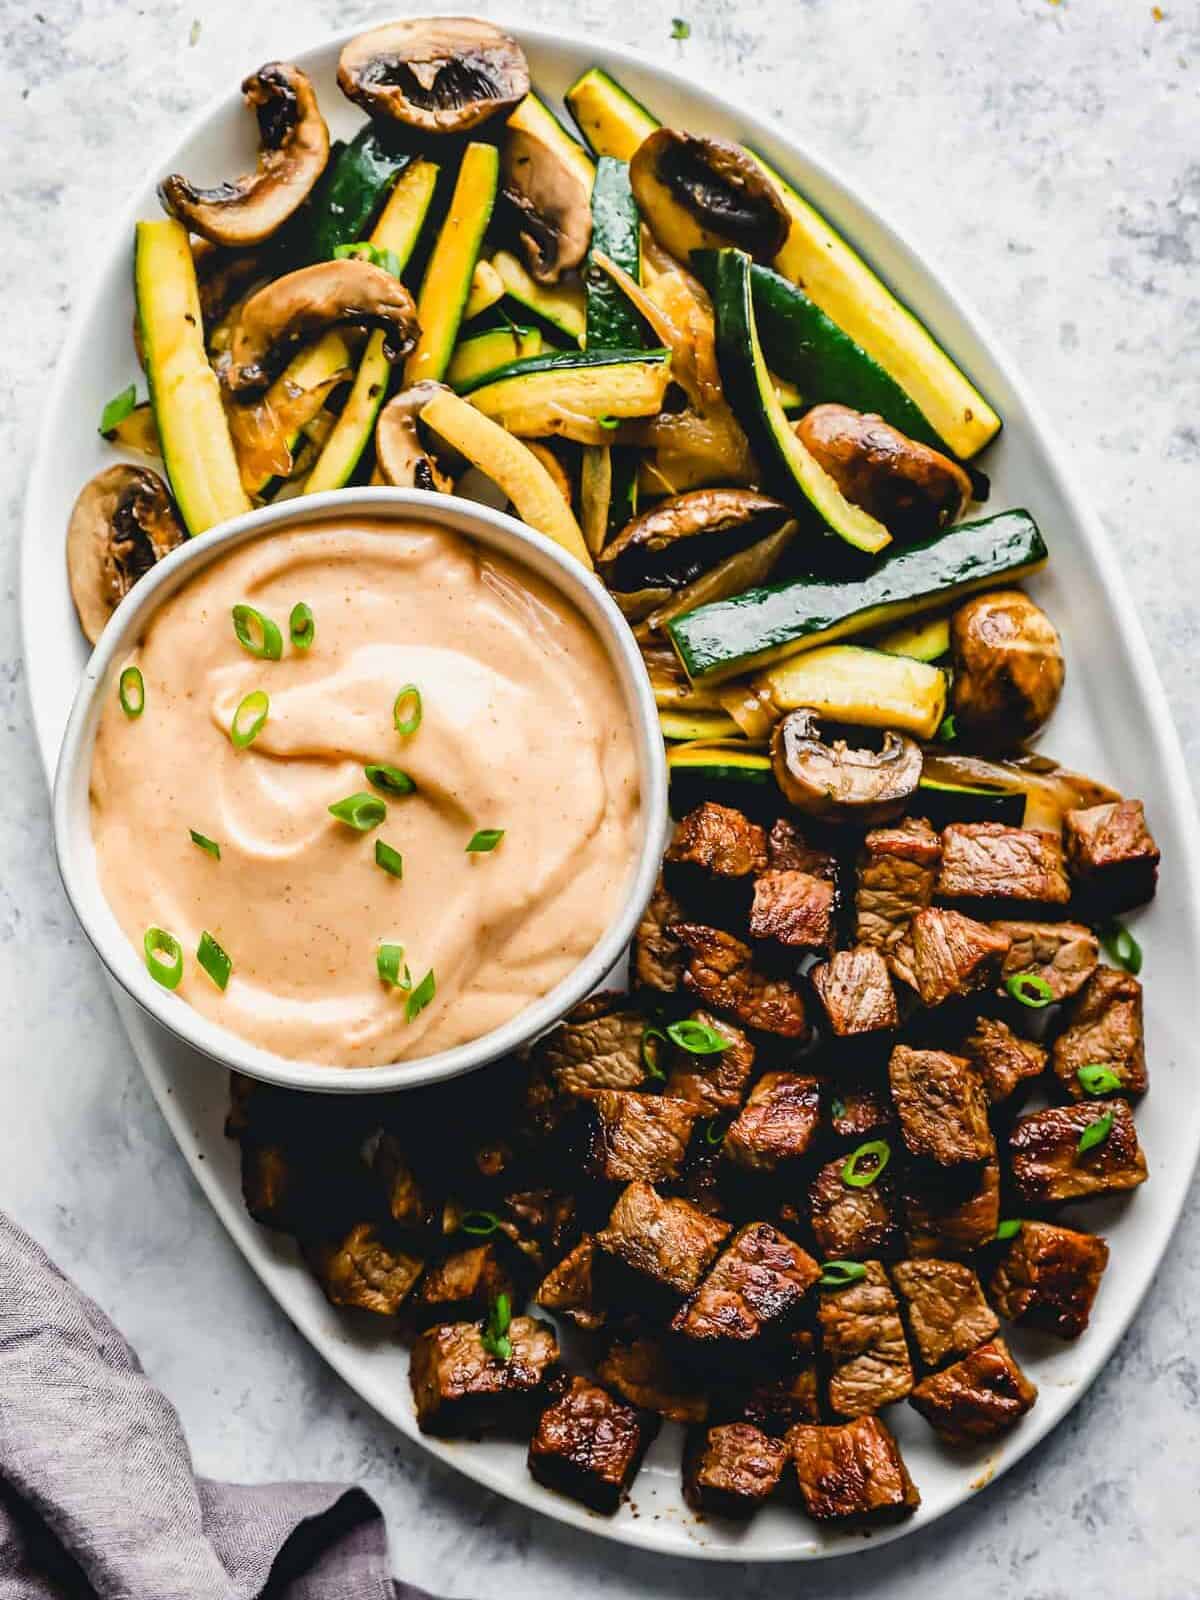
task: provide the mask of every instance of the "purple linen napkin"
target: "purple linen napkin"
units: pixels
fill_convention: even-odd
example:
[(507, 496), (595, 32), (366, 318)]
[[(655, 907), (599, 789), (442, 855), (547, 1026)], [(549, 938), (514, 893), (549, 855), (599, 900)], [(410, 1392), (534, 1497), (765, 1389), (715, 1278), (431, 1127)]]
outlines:
[(378, 1507), (362, 1489), (333, 1484), (230, 1485), (196, 1477), (176, 1410), (145, 1376), (137, 1357), (99, 1308), (67, 1279), (34, 1241), (0, 1212), (0, 1600), (87, 1600), (254, 1600), (427, 1600), (422, 1591), (392, 1582), (388, 1572), (386, 1532)]

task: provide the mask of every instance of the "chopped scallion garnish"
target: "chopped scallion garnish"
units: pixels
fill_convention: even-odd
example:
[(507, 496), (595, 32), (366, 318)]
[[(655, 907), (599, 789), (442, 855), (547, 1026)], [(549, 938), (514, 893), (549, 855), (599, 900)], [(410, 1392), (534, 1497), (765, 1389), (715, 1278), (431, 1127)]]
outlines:
[(1100, 1063), (1089, 1063), (1078, 1068), (1076, 1075), (1081, 1086), (1088, 1095), (1099, 1096), (1119, 1091), (1122, 1086), (1122, 1079), (1109, 1067)]
[(891, 1158), (891, 1146), (886, 1140), (878, 1139), (864, 1143), (854, 1150), (843, 1166), (841, 1174), (844, 1184), (854, 1188), (864, 1188), (873, 1184), (881, 1175)]
[(1053, 989), (1047, 980), (1035, 973), (1018, 973), (1010, 976), (1005, 980), (1005, 987), (1010, 996), (1026, 1007), (1040, 1009), (1051, 1003), (1054, 998)]
[(404, 686), (397, 695), (393, 707), (393, 718), (396, 729), (402, 736), (407, 737), (415, 733), (421, 724), (423, 713), (421, 692), (415, 684), (410, 683)]
[(189, 829), (190, 838), (196, 846), (217, 860), (221, 860), (221, 848), (219, 843), (208, 838), (194, 829)]
[(411, 989), (411, 977), (407, 965), (403, 963), (404, 948), (401, 944), (381, 943), (378, 948), (376, 957), (377, 973), (381, 981), (406, 991)]
[(375, 845), (375, 861), (380, 868), (397, 879), (403, 879), (403, 860), (401, 854), (382, 840), (376, 840)]
[(707, 1123), (705, 1131), (705, 1139), (708, 1144), (714, 1146), (720, 1145), (723, 1141), (729, 1125), (714, 1117)]
[(151, 926), (144, 934), (144, 952), (147, 969), (154, 980), (169, 991), (177, 988), (183, 976), (183, 954), (181, 945), (174, 935), (157, 926)]
[(231, 609), (235, 635), (239, 643), (251, 655), (258, 659), (277, 661), (282, 657), (282, 638), (280, 630), (276, 623), (255, 608), (245, 604), (238, 604)]
[(202, 931), (197, 952), (197, 960), (221, 992), (226, 989), (232, 969), (231, 959), (217, 941), (206, 931)]
[(436, 994), (436, 982), (434, 973), (431, 968), (409, 995), (406, 1004), (406, 1021), (410, 1023), (430, 1004)]
[(1082, 1155), (1106, 1141), (1111, 1132), (1114, 1120), (1114, 1112), (1110, 1110), (1089, 1123), (1080, 1136), (1077, 1146), (1077, 1153)]
[(495, 1213), (488, 1210), (474, 1209), (464, 1213), (459, 1223), (459, 1231), (480, 1237), (487, 1237), (500, 1229), (502, 1219)]
[(1143, 954), (1140, 946), (1135, 938), (1121, 922), (1115, 920), (1100, 930), (1100, 938), (1106, 952), (1113, 961), (1134, 975), (1140, 973), (1143, 961)]
[(841, 1289), (866, 1278), (866, 1267), (861, 1263), (848, 1260), (833, 1260), (822, 1263), (818, 1286), (823, 1289)]
[(511, 1299), (507, 1293), (500, 1293), (492, 1305), (480, 1339), (484, 1349), (499, 1360), (507, 1362), (512, 1357), (512, 1344), (508, 1334), (511, 1323)]
[(111, 435), (118, 425), (130, 415), (136, 406), (136, 386), (131, 383), (128, 387), (110, 399), (103, 408), (98, 431), (106, 437)]
[(682, 1049), (691, 1054), (704, 1055), (720, 1053), (729, 1048), (730, 1041), (709, 1026), (691, 1019), (684, 1019), (668, 1025), (666, 1033), (670, 1040)]
[(386, 807), (383, 801), (366, 792), (358, 792), (328, 806), (329, 813), (339, 821), (359, 832), (369, 831), (382, 823), (386, 816)]
[(312, 647), (315, 637), (315, 622), (311, 608), (305, 602), (299, 602), (292, 609), (289, 616), (289, 631), (293, 648), (299, 651), (305, 651)]
[(145, 687), (143, 675), (137, 666), (128, 666), (121, 671), (118, 681), (118, 698), (123, 711), (131, 720), (141, 716), (145, 708)]
[(397, 767), (380, 763), (374, 763), (365, 767), (364, 771), (369, 784), (385, 793), (396, 796), (411, 794), (417, 788), (414, 780), (405, 772)]
[(1022, 1219), (1007, 1219), (999, 1222), (994, 1236), (997, 1241), (1006, 1241), (1014, 1237), (1020, 1232), (1022, 1225)]
[(661, 1028), (650, 1026), (643, 1031), (640, 1048), (642, 1064), (650, 1078), (660, 1080), (665, 1078), (659, 1059), (662, 1045), (666, 1042), (666, 1035)]
[(244, 697), (235, 711), (230, 728), (230, 739), (236, 749), (244, 749), (252, 743), (267, 721), (269, 712), (269, 697), (263, 690), (255, 690)]
[(505, 829), (481, 829), (474, 834), (466, 847), (466, 853), (489, 853), (494, 850), (503, 838), (505, 833)]

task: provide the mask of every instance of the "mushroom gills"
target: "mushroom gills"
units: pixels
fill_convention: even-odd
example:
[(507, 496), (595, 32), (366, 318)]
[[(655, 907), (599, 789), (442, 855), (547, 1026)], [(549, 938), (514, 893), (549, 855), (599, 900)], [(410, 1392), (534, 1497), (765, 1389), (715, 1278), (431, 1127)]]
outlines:
[(687, 264), (693, 249), (737, 246), (759, 261), (771, 261), (788, 237), (788, 217), (779, 195), (756, 161), (737, 145), (722, 139), (698, 136), (673, 128), (659, 127), (638, 148), (630, 161), (630, 182), (643, 217), (660, 244), (681, 263)]
[(794, 710), (777, 725), (771, 737), (771, 762), (776, 781), (788, 802), (803, 813), (829, 821), (871, 826), (900, 815), (919, 783), (922, 769), (922, 753), (913, 740), (889, 730), (882, 735), (878, 748), (849, 746), (843, 739), (823, 743), (814, 713), (808, 709)]
[(113, 611), (138, 580), (175, 547), (187, 538), (165, 481), (154, 471), (123, 464), (105, 469), (86, 484), (76, 500), (68, 526), (67, 561), (70, 587), (82, 630), (90, 643), (95, 644)]
[(592, 233), (591, 200), (596, 171), (589, 157), (561, 126), (535, 94), (530, 93), (511, 116), (505, 130), (501, 167), (501, 184), (504, 197), (518, 212), (521, 246), (533, 278), (541, 284), (556, 284), (563, 273), (579, 266), (587, 255)]
[(611, 589), (627, 592), (654, 587), (676, 590), (688, 585), (716, 563), (752, 545), (789, 518), (788, 507), (770, 497), (742, 489), (708, 489), (668, 498), (634, 519), (601, 552), (598, 559)]
[(517, 105), (529, 91), (529, 73), (523, 52), (511, 37), (490, 23), (476, 18), (435, 17), (398, 20), (357, 36), (342, 49), (337, 78), (343, 93), (373, 116), (389, 118), (430, 133), (462, 133)]

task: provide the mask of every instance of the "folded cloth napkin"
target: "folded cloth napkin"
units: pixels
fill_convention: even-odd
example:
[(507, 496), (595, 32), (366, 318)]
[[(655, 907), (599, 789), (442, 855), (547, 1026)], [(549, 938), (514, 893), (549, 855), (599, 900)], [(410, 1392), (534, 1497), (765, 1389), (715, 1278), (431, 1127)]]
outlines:
[(363, 1490), (346, 1485), (306, 1483), (242, 1486), (197, 1478), (176, 1410), (145, 1376), (136, 1355), (99, 1308), (70, 1282), (32, 1239), (0, 1212), (0, 1600), (90, 1600), (253, 1600), (428, 1600), (424, 1593), (389, 1578), (385, 1527), (378, 1506)]

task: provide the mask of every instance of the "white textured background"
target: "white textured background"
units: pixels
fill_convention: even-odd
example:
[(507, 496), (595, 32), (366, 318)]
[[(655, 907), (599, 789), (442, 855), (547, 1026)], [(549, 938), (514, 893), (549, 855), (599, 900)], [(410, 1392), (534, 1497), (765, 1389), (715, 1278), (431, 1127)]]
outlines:
[[(107, 1308), (181, 1411), (200, 1471), (249, 1481), (290, 1476), (361, 1479), (386, 1506), (397, 1573), (451, 1596), (616, 1596), (802, 1595), (902, 1600), (983, 1589), (991, 1600), (1191, 1600), (1200, 1594), (1200, 1354), (1200, 1206), (1192, 1204), (1146, 1306), (1108, 1369), (1061, 1429), (988, 1493), (922, 1536), (833, 1565), (788, 1570), (711, 1568), (637, 1555), (531, 1516), (430, 1464), (363, 1408), (296, 1336), (243, 1264), (195, 1189), (129, 1055), (98, 970), (75, 927), (54, 874), (44, 786), (32, 743), (15, 616), (15, 530), (40, 397), (80, 284), (126, 190), (182, 117), (266, 59), (383, 13), (365, 0), (295, 0), (283, 7), (242, 0), (71, 0), (0, 0), (0, 305), (0, 450), (6, 529), (0, 640), (0, 1201)], [(1067, 0), (643, 0), (636, 7), (588, 0), (477, 8), (628, 44), (703, 74), (830, 155), (969, 295), (1032, 381), (1089, 482), (1155, 649), (1189, 760), (1200, 756), (1200, 526), (1200, 10), (1192, 1)], [(673, 14), (692, 23), (688, 42), (669, 41)]]

